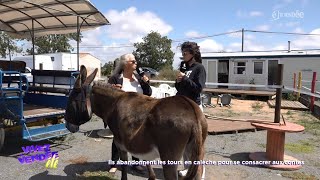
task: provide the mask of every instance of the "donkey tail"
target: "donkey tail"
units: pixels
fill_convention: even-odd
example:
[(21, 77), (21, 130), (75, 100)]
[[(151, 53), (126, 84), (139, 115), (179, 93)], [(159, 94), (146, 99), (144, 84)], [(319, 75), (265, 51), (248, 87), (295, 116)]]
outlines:
[[(203, 114), (200, 109), (196, 108), (195, 109), (195, 113), (197, 118), (197, 122), (192, 129), (191, 140), (189, 145), (187, 145), (191, 147), (190, 151), (191, 150), (190, 156), (191, 164), (186, 175), (183, 179), (186, 180), (191, 180), (195, 178), (197, 174), (199, 166), (200, 165), (197, 165), (201, 159), (203, 156), (203, 143), (204, 143), (202, 123), (204, 117)], [(198, 162), (196, 165), (195, 162), (195, 161)]]

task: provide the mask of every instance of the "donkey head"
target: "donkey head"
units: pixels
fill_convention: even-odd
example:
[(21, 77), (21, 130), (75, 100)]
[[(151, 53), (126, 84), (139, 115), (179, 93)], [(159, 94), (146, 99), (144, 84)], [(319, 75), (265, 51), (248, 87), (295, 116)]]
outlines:
[(90, 85), (94, 79), (98, 70), (97, 67), (92, 74), (87, 77), (87, 72), (86, 67), (82, 65), (80, 69), (80, 73), (77, 78), (73, 88), (71, 92), (70, 93), (67, 104), (65, 116), (66, 123), (66, 127), (69, 131), (73, 133), (78, 131), (80, 125), (85, 123), (89, 121), (91, 119), (92, 115), (91, 103), (90, 101), (91, 87)]

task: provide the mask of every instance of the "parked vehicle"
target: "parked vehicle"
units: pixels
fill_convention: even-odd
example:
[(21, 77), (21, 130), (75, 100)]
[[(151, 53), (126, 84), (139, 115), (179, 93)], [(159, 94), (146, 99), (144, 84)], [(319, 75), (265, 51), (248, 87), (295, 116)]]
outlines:
[(159, 74), (159, 72), (152, 68), (148, 67), (142, 67), (143, 71), (147, 74), (146, 75), (152, 78), (158, 76)]

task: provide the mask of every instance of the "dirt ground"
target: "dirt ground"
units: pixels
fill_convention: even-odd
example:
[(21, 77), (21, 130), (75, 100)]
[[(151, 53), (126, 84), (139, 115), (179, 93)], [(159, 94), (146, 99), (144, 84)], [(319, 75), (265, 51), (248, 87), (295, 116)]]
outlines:
[[(101, 138), (96, 133), (103, 128), (103, 124), (99, 118), (95, 118), (81, 127), (80, 132), (68, 135), (63, 138), (48, 141), (34, 142), (23, 141), (13, 132), (10, 133), (5, 145), (4, 151), (0, 153), (0, 179), (8, 180), (39, 179), (111, 179), (107, 172), (108, 166), (107, 162), (111, 159), (111, 139)], [(297, 133), (290, 133), (286, 134), (286, 140), (285, 153), (305, 162), (301, 169), (294, 171), (288, 171), (274, 170), (260, 166), (244, 165), (206, 165), (206, 179), (279, 179), (320, 179), (320, 121), (312, 116), (309, 112), (304, 111), (286, 110), (280, 110), (287, 121), (302, 124), (306, 127), (305, 132)], [(249, 154), (253, 152), (265, 152), (266, 145), (266, 131), (258, 131), (256, 132), (244, 132), (236, 134), (230, 134), (208, 135), (205, 146), (206, 152), (204, 160), (209, 161), (249, 161)], [(244, 120), (249, 118), (252, 119), (260, 119), (273, 121), (274, 115), (274, 109), (268, 107), (266, 101), (246, 100), (234, 99), (233, 97), (231, 107), (220, 107), (220, 106), (204, 108), (204, 112), (214, 116)], [(37, 162), (27, 165), (21, 165), (18, 160), (19, 155), (23, 152), (21, 148), (22, 146), (51, 143), (52, 151), (59, 151), (59, 163), (57, 169), (47, 169), (44, 162)], [(140, 174), (129, 169), (128, 180), (134, 180), (147, 179), (147, 173)], [(163, 179), (162, 170), (160, 166), (153, 166), (158, 179)], [(117, 171), (113, 178), (120, 179), (121, 175), (121, 171)], [(217, 101), (212, 99), (213, 103)]]
[[(217, 100), (216, 98), (212, 98), (211, 103), (212, 101), (212, 104), (217, 106), (215, 108), (211, 108), (209, 107), (204, 109), (204, 112), (212, 115), (220, 117), (224, 117), (234, 119), (255, 119), (263, 121), (264, 120), (269, 121), (273, 121), (274, 119), (274, 108), (270, 108), (267, 103), (267, 101), (259, 100), (244, 100), (240, 99), (232, 98), (231, 102), (231, 106), (226, 106), (220, 107), (220, 106), (216, 104)], [(290, 121), (294, 121), (298, 118), (297, 116), (302, 112), (300, 111), (296, 111), (292, 110), (282, 109), (280, 113), (284, 115), (285, 119), (289, 118), (286, 114), (292, 115), (289, 113), (296, 114), (291, 116), (290, 116)], [(294, 119), (291, 118), (294, 117)]]

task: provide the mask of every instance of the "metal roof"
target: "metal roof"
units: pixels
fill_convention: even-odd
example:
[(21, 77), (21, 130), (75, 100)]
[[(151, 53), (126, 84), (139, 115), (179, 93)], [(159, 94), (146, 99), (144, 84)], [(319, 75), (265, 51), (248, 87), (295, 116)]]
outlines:
[(79, 17), (79, 23), (81, 26), (80, 31), (92, 29), (104, 25), (109, 25), (110, 23), (101, 12), (100, 12), (87, 0), (0, 0), (0, 30), (16, 36), (17, 37), (26, 38), (30, 37), (32, 26), (33, 23), (35, 37), (51, 34), (64, 34), (77, 32), (77, 17)]
[(248, 58), (253, 57), (251, 58), (262, 57), (291, 57), (310, 56), (320, 56), (320, 51), (277, 51), (268, 51), (266, 52), (237, 52), (233, 53), (229, 52), (217, 53), (203, 53), (201, 54), (202, 58), (206, 59), (211, 58)]

